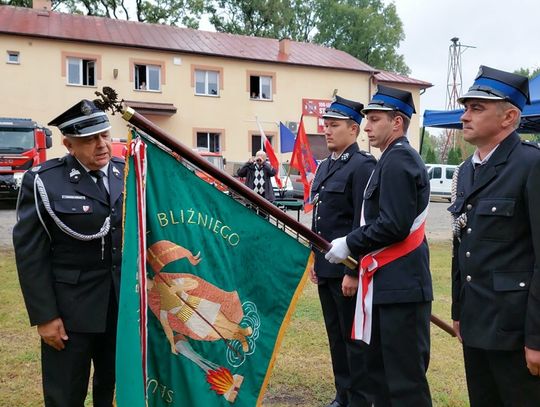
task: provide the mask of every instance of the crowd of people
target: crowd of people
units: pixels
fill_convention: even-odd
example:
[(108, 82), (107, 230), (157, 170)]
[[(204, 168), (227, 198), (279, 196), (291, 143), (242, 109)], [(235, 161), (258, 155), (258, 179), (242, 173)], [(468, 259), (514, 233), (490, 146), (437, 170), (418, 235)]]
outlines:
[[(337, 96), (323, 116), (329, 157), (320, 163), (310, 189), (313, 209), (312, 230), (332, 243), (327, 254), (313, 248), (314, 264), (309, 276), (317, 286), (328, 338), (336, 394), (328, 407), (420, 407), (433, 405), (426, 375), (430, 357), (430, 318), (433, 293), (429, 262), (429, 250), (424, 231), (429, 200), (429, 180), (424, 163), (407, 138), (408, 127), (415, 108), (411, 92), (380, 85), (367, 105)], [(449, 209), (453, 219), (452, 294), (452, 326), (462, 345), (469, 399), (471, 407), (540, 407), (540, 201), (540, 147), (521, 140), (516, 132), (523, 108), (530, 101), (527, 77), (482, 66), (473, 86), (459, 100), (463, 105), (463, 138), (476, 149), (460, 166), (454, 176), (454, 197)], [(93, 365), (93, 406), (112, 406), (115, 382), (115, 347), (120, 283), (124, 160), (112, 158), (109, 117), (93, 103), (84, 99), (48, 123), (60, 129), (68, 155), (31, 168), (23, 177), (13, 238), (20, 283), (30, 322), (40, 335), (44, 400), (45, 406), (83, 407)], [(270, 179), (275, 173), (261, 150), (240, 169), (238, 175), (246, 178), (247, 185), (264, 198), (274, 199)], [(370, 145), (381, 152), (378, 160), (357, 146), (362, 120)], [(349, 257), (359, 260), (359, 268), (353, 271), (343, 264)]]

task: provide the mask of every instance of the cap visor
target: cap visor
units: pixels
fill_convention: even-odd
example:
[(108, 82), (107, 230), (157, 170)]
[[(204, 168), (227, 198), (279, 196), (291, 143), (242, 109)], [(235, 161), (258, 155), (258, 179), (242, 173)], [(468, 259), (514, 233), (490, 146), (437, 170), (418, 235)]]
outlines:
[(90, 136), (107, 131), (107, 130), (111, 129), (112, 126), (108, 123), (104, 126), (105, 122), (97, 125), (85, 128), (84, 130), (84, 134), (73, 134), (63, 133), (64, 136), (68, 137), (81, 138)]
[(505, 100), (504, 98), (488, 93), (482, 91), (476, 90), (472, 91), (470, 91), (463, 95), (457, 99), (459, 103), (463, 103), (464, 100), (469, 99), (474, 99), (495, 100)]
[(388, 107), (383, 106), (376, 104), (378, 105), (369, 105), (365, 108), (362, 110), (362, 114), (366, 114), (367, 112), (375, 110), (384, 111), (394, 111), (395, 109)]
[(322, 118), (326, 118), (341, 119), (349, 119), (354, 120), (349, 117), (349, 116), (342, 114), (341, 114), (337, 112), (333, 111), (331, 112), (323, 113)]

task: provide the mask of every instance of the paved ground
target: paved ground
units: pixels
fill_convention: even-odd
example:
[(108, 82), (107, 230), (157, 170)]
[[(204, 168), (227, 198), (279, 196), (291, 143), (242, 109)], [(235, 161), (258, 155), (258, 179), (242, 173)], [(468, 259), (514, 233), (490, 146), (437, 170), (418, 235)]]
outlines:
[[(450, 205), (446, 202), (430, 202), (429, 213), (427, 223), (427, 236), (429, 241), (442, 240), (451, 240), (450, 217), (446, 209)], [(0, 248), (12, 248), (12, 231), (15, 220), (15, 202), (0, 202)], [(302, 213), (300, 219), (303, 224), (310, 226), (311, 222), (311, 213), (306, 215)], [(291, 216), (296, 217), (296, 213), (290, 212)]]

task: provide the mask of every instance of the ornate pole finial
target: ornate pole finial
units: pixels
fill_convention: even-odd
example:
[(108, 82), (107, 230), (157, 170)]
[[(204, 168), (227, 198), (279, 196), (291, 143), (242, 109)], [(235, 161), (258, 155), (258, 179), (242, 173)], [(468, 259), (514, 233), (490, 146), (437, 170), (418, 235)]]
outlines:
[(93, 101), (96, 106), (104, 111), (110, 110), (110, 111), (113, 116), (116, 112), (120, 113), (124, 113), (124, 109), (122, 105), (125, 100), (118, 100), (118, 94), (112, 87), (103, 87), (103, 92), (96, 91), (95, 93), (98, 98)]

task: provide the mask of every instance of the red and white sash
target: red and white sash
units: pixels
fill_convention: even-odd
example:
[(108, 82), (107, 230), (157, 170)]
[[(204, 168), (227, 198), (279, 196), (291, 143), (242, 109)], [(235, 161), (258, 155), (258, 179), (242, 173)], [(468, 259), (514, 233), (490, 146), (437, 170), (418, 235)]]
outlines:
[[(358, 292), (352, 330), (352, 339), (361, 340), (369, 345), (371, 339), (372, 323), (373, 281), (373, 276), (378, 269), (395, 260), (408, 254), (420, 246), (424, 239), (425, 231), (425, 224), (428, 211), (427, 205), (422, 213), (416, 217), (410, 230), (409, 234), (404, 240), (375, 251), (363, 256), (360, 261), (360, 272)], [(361, 226), (365, 225), (363, 206), (362, 207)]]

